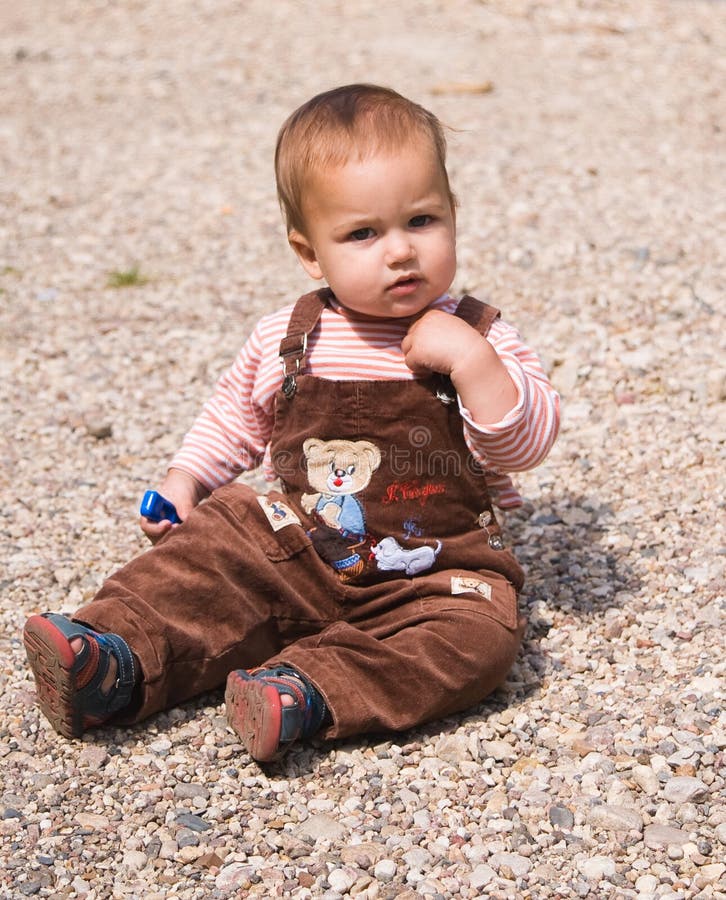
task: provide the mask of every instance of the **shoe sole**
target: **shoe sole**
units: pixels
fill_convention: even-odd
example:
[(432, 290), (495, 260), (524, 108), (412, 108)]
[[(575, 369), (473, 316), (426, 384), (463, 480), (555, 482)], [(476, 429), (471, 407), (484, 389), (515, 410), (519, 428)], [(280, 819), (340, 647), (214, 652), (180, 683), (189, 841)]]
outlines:
[(84, 730), (80, 711), (74, 708), (73, 700), (76, 693), (76, 678), (72, 668), (75, 661), (75, 655), (67, 638), (46, 618), (36, 615), (30, 618), (25, 625), (23, 638), (29, 663), (34, 675), (40, 709), (56, 731), (68, 738), (80, 737)]
[(280, 696), (275, 686), (256, 680), (246, 680), (233, 672), (228, 676), (225, 694), (226, 713), (227, 721), (240, 738), (253, 759), (259, 762), (272, 761), (281, 755), (279, 740), (282, 726), (282, 712)]

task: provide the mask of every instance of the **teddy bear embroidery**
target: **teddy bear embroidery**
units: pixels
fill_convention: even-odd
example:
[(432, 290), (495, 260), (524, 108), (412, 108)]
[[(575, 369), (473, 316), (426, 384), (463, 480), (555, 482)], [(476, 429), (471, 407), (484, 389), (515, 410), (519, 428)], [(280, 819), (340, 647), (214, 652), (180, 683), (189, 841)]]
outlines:
[(314, 492), (301, 495), (301, 506), (315, 523), (308, 533), (318, 554), (334, 568), (343, 581), (349, 581), (362, 574), (369, 562), (374, 562), (379, 571), (400, 571), (412, 576), (431, 567), (441, 549), (441, 541), (436, 541), (436, 547), (403, 548), (392, 535), (378, 540), (368, 532), (365, 508), (359, 496), (368, 486), (381, 461), (381, 451), (371, 442), (364, 440), (353, 441), (344, 439), (325, 440), (311, 437), (303, 442), (308, 481)]
[(381, 454), (377, 447), (369, 441), (330, 440), (326, 441), (316, 438), (308, 438), (302, 445), (307, 466), (308, 482), (315, 492), (302, 494), (301, 501), (303, 508), (314, 520), (316, 526), (308, 532), (319, 555), (334, 567), (343, 580), (348, 580), (362, 573), (367, 563), (360, 551), (368, 538), (364, 506), (356, 495), (365, 489), (381, 462)]

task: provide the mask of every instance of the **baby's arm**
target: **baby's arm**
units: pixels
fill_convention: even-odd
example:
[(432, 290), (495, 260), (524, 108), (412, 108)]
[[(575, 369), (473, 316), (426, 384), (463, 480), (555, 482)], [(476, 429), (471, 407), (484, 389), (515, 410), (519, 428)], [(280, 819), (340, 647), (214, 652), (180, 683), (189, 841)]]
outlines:
[[(559, 429), (559, 397), (549, 381), (536, 354), (523, 341), (515, 329), (500, 320), (494, 323), (486, 339), (455, 316), (431, 310), (414, 323), (402, 345), (408, 365), (416, 372), (438, 371), (450, 375), (458, 392), (467, 443), (473, 455), (485, 468), (500, 472), (526, 471), (540, 464), (552, 447)], [(480, 371), (480, 367), (492, 353), (498, 362)], [(500, 380), (503, 367), (515, 392), (510, 394), (509, 383)], [(486, 354), (481, 355), (481, 342), (487, 345)], [(452, 320), (452, 325), (442, 320), (441, 315)]]
[(414, 322), (402, 344), (406, 364), (416, 373), (437, 372), (450, 376), (463, 405), (467, 408), (475, 421), (482, 424), (500, 422), (517, 403), (518, 391), (504, 364), (489, 341), (461, 318), (439, 310), (430, 310)]

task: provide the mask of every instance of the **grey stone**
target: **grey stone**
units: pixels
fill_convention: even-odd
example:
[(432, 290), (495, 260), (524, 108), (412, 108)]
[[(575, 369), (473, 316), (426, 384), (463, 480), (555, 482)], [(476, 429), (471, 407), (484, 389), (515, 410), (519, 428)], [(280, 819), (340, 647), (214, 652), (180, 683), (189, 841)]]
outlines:
[(198, 846), (200, 842), (199, 836), (197, 832), (187, 827), (184, 827), (179, 829), (176, 835), (176, 842), (179, 848), (194, 846)]
[(608, 805), (593, 806), (586, 817), (590, 825), (610, 831), (628, 831), (632, 830), (641, 831), (643, 827), (643, 818), (637, 811), (620, 806)]
[(675, 803), (697, 802), (704, 799), (708, 792), (708, 787), (704, 782), (697, 778), (690, 776), (675, 776), (667, 781), (663, 789), (663, 796), (667, 801)]
[(562, 806), (552, 806), (549, 811), (549, 822), (556, 827), (570, 830), (574, 824), (574, 814), (569, 808)]
[(174, 795), (175, 799), (191, 799), (199, 797), (205, 799), (209, 799), (210, 793), (208, 789), (202, 785), (195, 783), (191, 783), (179, 782), (174, 788)]
[(670, 845), (681, 846), (689, 841), (689, 837), (688, 833), (682, 830), (671, 826), (658, 824), (647, 825), (644, 831), (644, 844), (650, 849), (663, 849)]
[(190, 829), (196, 832), (202, 832), (211, 829), (212, 825), (199, 816), (189, 813), (179, 813), (176, 818), (176, 823), (180, 826)]

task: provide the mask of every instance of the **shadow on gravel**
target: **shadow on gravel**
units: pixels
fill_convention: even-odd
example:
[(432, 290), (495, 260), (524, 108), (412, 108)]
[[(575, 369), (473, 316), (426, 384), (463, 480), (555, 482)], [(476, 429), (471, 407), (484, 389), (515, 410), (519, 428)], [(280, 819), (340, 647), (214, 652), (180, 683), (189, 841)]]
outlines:
[(528, 636), (548, 631), (553, 615), (570, 615), (588, 621), (602, 616), (607, 609), (618, 606), (626, 593), (635, 593), (639, 589), (640, 579), (626, 558), (626, 551), (620, 549), (611, 539), (615, 515), (613, 509), (595, 498), (576, 495), (551, 495), (533, 509), (528, 505), (507, 515), (505, 524), (508, 538), (525, 570), (527, 580), (520, 599), (521, 610), (530, 620)]

